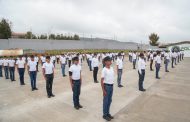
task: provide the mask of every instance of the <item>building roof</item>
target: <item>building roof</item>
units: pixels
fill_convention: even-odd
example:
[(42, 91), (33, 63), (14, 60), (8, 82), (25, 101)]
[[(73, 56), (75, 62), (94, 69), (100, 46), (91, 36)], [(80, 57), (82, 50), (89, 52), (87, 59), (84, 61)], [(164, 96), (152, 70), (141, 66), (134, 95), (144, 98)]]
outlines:
[(171, 46), (183, 44), (190, 44), (190, 41), (180, 41), (182, 42), (173, 43), (169, 43), (164, 45), (160, 45), (159, 48), (165, 48), (169, 46)]

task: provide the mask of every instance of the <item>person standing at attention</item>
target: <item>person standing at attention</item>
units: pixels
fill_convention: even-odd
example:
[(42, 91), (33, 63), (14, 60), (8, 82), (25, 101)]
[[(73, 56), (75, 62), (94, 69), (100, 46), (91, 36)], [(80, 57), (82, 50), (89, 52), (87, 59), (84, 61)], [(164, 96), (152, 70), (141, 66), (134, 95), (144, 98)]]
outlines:
[(3, 70), (3, 60), (1, 56), (0, 59), (0, 77), (3, 77), (2, 68)]
[(27, 65), (28, 73), (30, 77), (31, 83), (31, 87), (32, 91), (37, 90), (38, 90), (36, 87), (36, 83), (37, 69), (37, 61), (36, 63), (35, 59), (33, 55), (31, 55), (31, 59), (28, 63)]
[(142, 53), (140, 53), (139, 57), (140, 55), (140, 57), (138, 61), (138, 68), (139, 80), (139, 84), (138, 82), (139, 86), (139, 91), (143, 91), (143, 92), (147, 90), (145, 88), (144, 90), (143, 84), (145, 76), (145, 68), (146, 64), (144, 58), (144, 54)]
[(79, 59), (78, 57), (74, 57), (73, 59), (73, 63), (69, 70), (69, 77), (70, 75), (69, 79), (71, 84), (71, 86), (73, 93), (73, 99), (74, 107), (76, 110), (80, 110), (78, 109), (82, 108), (84, 107), (80, 104), (80, 100), (79, 98), (81, 91), (82, 78), (81, 73), (81, 65), (79, 65)]
[(44, 63), (42, 67), (43, 75), (46, 81), (46, 86), (47, 96), (48, 98), (55, 97), (55, 96), (52, 92), (52, 88), (54, 76), (54, 66), (53, 62), (50, 61), (50, 56), (46, 56), (46, 63)]
[(65, 77), (66, 76), (65, 73), (66, 59), (65, 55), (63, 54), (60, 56), (60, 60), (59, 58), (60, 62), (62, 71), (62, 76)]
[(155, 57), (155, 61), (156, 73), (156, 79), (160, 79), (159, 74), (160, 69), (161, 65), (161, 55), (159, 50), (157, 53), (156, 59)]
[(99, 60), (96, 53), (95, 53), (93, 58), (92, 61), (92, 67), (93, 73), (94, 83), (98, 83), (97, 77), (99, 66)]
[(107, 56), (107, 57), (104, 58), (104, 62), (105, 66), (102, 71), (101, 76), (101, 83), (103, 94), (103, 118), (108, 121), (110, 121), (111, 119), (115, 119), (114, 118), (110, 113), (110, 108), (112, 100), (113, 91), (114, 77), (114, 71), (113, 67), (111, 67), (112, 62), (111, 58)]
[(16, 63), (18, 74), (19, 72), (20, 81), (20, 85), (25, 85), (24, 80), (24, 76), (26, 63), (25, 59), (21, 56), (19, 56), (19, 58)]
[(9, 62), (8, 60), (8, 63), (10, 75), (10, 77), (11, 81), (15, 81), (15, 61), (11, 55)]
[(121, 53), (119, 53), (118, 56), (116, 63), (117, 67), (117, 81), (119, 89), (120, 88), (124, 86), (122, 84), (121, 86), (121, 81), (123, 70), (123, 62)]
[(133, 69), (137, 69), (136, 68), (135, 65), (136, 67), (136, 62), (137, 56), (135, 50), (132, 55), (133, 67)]

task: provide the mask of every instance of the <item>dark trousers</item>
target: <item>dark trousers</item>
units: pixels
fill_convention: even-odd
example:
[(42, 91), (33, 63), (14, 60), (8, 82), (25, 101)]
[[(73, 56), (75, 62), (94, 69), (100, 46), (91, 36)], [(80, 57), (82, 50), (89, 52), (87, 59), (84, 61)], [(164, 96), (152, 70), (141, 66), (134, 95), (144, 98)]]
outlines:
[(24, 83), (24, 78), (25, 68), (18, 68), (19, 76), (20, 80), (20, 84), (23, 85)]
[(54, 78), (53, 74), (47, 74), (45, 75), (46, 79), (46, 87), (47, 95), (50, 96), (53, 94), (52, 92), (53, 78)]
[(93, 61), (89, 60), (89, 70), (92, 71), (92, 65), (91, 67), (92, 62)]
[(156, 78), (159, 78), (160, 64), (156, 64), (155, 67), (156, 65)]
[(145, 74), (145, 70), (141, 70), (141, 75), (139, 71), (138, 70), (139, 78), (139, 84), (138, 82), (139, 86), (139, 90), (143, 90), (143, 88), (144, 90), (143, 85)]
[(134, 59), (133, 62), (133, 69), (135, 69), (136, 63), (136, 59)]
[(104, 87), (105, 87), (106, 94), (103, 99), (103, 114), (104, 116), (108, 116), (110, 113), (110, 108), (112, 101), (113, 89), (113, 85), (106, 85), (105, 83)]
[(2, 65), (0, 65), (0, 77), (3, 77), (2, 69)]
[(9, 67), (10, 77), (11, 81), (14, 81), (15, 79), (15, 67)]
[(118, 73), (117, 78), (118, 86), (121, 85), (121, 79), (123, 70), (122, 69), (118, 69)]
[(68, 63), (70, 64), (68, 64), (70, 68), (71, 64), (71, 60), (70, 59)]
[(94, 67), (93, 74), (94, 82), (98, 81), (97, 80), (98, 68), (99, 67)]
[(150, 70), (153, 70), (152, 66), (153, 64), (153, 60), (151, 58), (150, 63)]
[(168, 71), (168, 65), (170, 61), (168, 60), (170, 59), (165, 59), (165, 71)]
[(65, 64), (61, 64), (62, 74), (64, 77), (65, 75)]
[(30, 76), (31, 84), (31, 88), (34, 89), (36, 88), (36, 80), (37, 72), (35, 71), (31, 71), (29, 72)]
[(9, 71), (8, 66), (4, 66), (4, 71), (6, 80), (7, 79), (9, 79)]
[(37, 62), (36, 69), (38, 72), (38, 65), (39, 63)]
[(172, 57), (172, 62), (171, 63), (173, 69), (174, 67), (174, 62), (175, 58)]
[(80, 105), (79, 99), (81, 87), (81, 81), (79, 80), (73, 80), (73, 102), (75, 107)]
[(177, 57), (178, 62), (179, 64), (180, 56)]

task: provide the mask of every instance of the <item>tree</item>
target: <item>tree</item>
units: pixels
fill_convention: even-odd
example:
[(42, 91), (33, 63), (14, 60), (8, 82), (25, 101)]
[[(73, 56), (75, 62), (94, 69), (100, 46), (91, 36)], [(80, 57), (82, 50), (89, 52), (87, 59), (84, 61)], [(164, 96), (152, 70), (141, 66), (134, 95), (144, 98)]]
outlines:
[(28, 31), (25, 36), (26, 39), (32, 39), (33, 34), (32, 33), (31, 31)]
[(7, 22), (9, 21), (3, 18), (0, 23), (0, 39), (6, 39), (10, 38), (12, 33), (11, 28), (11, 22)]
[(80, 40), (80, 38), (76, 33), (74, 36), (74, 40)]
[(159, 40), (159, 36), (157, 34), (153, 33), (149, 36), (150, 43), (149, 41), (150, 45), (154, 46), (158, 46), (159, 45), (158, 40)]
[(49, 37), (49, 39), (54, 39), (52, 40), (56, 39), (56, 38), (55, 34), (50, 34)]
[(47, 35), (42, 35), (44, 34), (40, 35), (39, 39), (47, 39)]

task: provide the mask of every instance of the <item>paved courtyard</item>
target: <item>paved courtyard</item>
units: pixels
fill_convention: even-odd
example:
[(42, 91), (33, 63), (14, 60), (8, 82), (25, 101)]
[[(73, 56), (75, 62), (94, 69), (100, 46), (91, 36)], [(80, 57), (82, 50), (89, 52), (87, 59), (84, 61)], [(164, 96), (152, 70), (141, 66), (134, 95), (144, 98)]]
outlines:
[[(31, 90), (29, 77), (27, 73), (25, 73), (25, 86), (19, 86), (18, 73), (16, 73), (16, 82), (10, 82), (10, 80), (5, 80), (4, 78), (0, 78), (0, 122), (105, 122), (102, 118), (102, 92), (100, 83), (96, 84), (93, 83), (92, 73), (89, 70), (85, 61), (82, 67), (83, 82), (80, 100), (84, 108), (78, 111), (73, 108), (72, 97), (72, 93), (68, 77), (62, 77), (60, 67), (60, 65), (56, 65), (55, 75), (53, 87), (53, 91), (56, 96), (50, 99), (46, 97), (45, 81), (42, 76), (41, 67), (37, 77), (37, 85), (40, 90), (32, 92)], [(124, 65), (124, 70), (122, 80), (124, 87), (122, 88), (118, 88), (115, 81), (113, 100), (111, 108), (111, 112), (115, 117), (114, 122), (190, 122), (190, 82), (189, 78), (190, 72), (190, 58), (187, 58), (178, 64), (175, 69), (169, 68), (170, 72), (165, 74), (164, 70), (164, 66), (162, 65), (160, 74), (161, 78), (160, 80), (155, 79), (155, 71), (153, 72), (149, 71), (149, 63), (148, 61), (144, 86), (148, 90), (144, 93), (138, 91), (138, 77), (137, 70), (132, 70), (132, 64), (127, 61), (127, 56)], [(100, 80), (101, 67), (98, 74), (99, 82)], [(115, 63), (112, 64), (115, 68)], [(67, 67), (66, 71), (68, 71)]]

